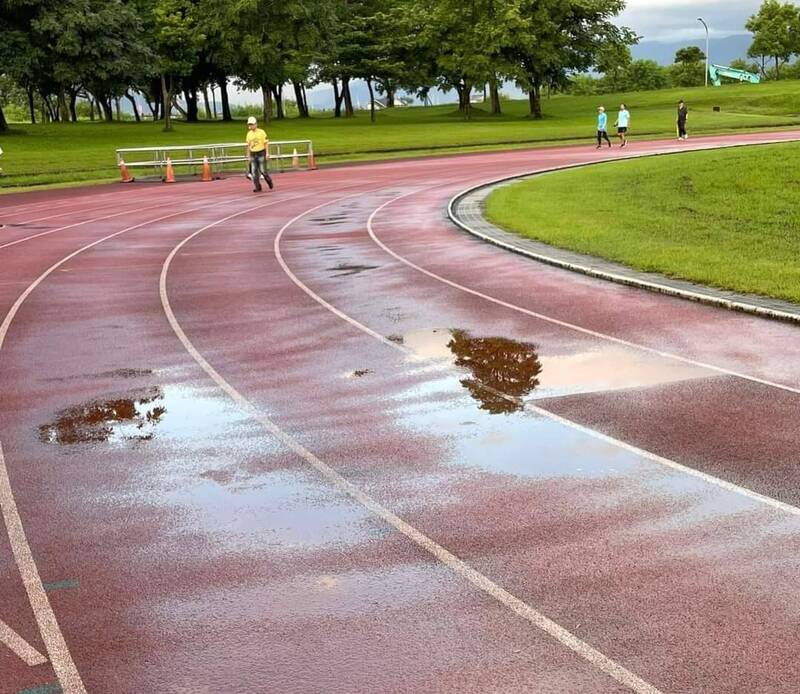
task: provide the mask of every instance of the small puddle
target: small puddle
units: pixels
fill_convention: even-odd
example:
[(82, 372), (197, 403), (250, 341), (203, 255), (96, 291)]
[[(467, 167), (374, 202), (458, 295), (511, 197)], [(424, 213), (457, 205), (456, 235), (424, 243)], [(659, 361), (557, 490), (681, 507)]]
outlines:
[(64, 445), (87, 443), (133, 441), (144, 441), (153, 439), (157, 428), (167, 412), (164, 402), (163, 392), (160, 388), (154, 387), (144, 392), (125, 398), (117, 398), (99, 402), (91, 402), (61, 411), (53, 422), (43, 425), (39, 429), (39, 437), (42, 442)]

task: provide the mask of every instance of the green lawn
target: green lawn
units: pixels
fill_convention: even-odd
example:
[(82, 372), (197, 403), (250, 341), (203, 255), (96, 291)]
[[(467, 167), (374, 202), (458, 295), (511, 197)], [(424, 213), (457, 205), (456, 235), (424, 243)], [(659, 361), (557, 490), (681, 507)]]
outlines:
[(497, 224), (515, 232), (561, 247), (617, 261), (640, 270), (653, 271), (717, 287), (800, 302), (800, 144), (793, 143), (717, 151), (676, 154), (592, 166), (551, 174), (512, 185), (494, 192), (487, 201), (487, 217)]
[[(491, 116), (478, 110), (471, 121), (465, 123), (452, 105), (395, 109), (378, 113), (378, 124), (370, 125), (368, 113), (359, 113), (355, 119), (334, 119), (329, 116), (273, 122), (268, 130), (271, 139), (312, 139), (319, 163), (389, 158), (460, 151), (546, 145), (550, 143), (589, 140), (593, 137), (596, 105), (604, 104), (613, 116), (619, 101), (625, 101), (632, 113), (632, 135), (652, 137), (672, 135), (674, 131), (674, 109), (678, 98), (685, 98), (690, 108), (690, 130), (693, 134), (800, 125), (800, 80), (758, 85), (734, 85), (720, 88), (669, 90), (588, 97), (557, 96), (544, 102), (545, 118), (537, 122), (526, 118), (527, 102), (521, 101), (505, 102), (503, 116)], [(116, 178), (114, 150), (119, 147), (153, 146), (159, 144), (194, 144), (242, 140), (246, 131), (243, 121), (232, 123), (211, 122), (192, 124), (177, 122), (172, 133), (162, 133), (160, 123), (89, 123), (42, 125), (12, 125), (12, 132), (0, 135), (0, 146), (6, 151), (0, 163), (7, 175), (0, 177), (0, 188), (6, 192), (14, 187)], [(716, 114), (711, 108), (717, 104), (722, 110)]]

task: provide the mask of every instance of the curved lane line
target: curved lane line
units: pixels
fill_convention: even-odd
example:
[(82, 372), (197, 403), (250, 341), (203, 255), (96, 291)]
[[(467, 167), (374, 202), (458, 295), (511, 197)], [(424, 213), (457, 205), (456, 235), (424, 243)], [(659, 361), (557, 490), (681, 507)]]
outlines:
[(751, 303), (715, 296), (710, 294), (672, 287), (659, 281), (642, 279), (563, 260), (519, 247), (476, 230), (460, 218), (456, 211), (459, 203), (474, 192), (514, 181), (528, 181), (542, 175), (608, 163), (666, 155), (683, 154), (751, 146), (796, 143), (800, 138), (758, 141), (710, 145), (695, 148), (627, 154), (621, 157), (604, 158), (583, 162), (542, 168), (521, 174), (507, 175), (463, 189), (450, 198), (447, 207), (447, 215), (454, 224), (469, 234), (486, 242), (512, 252), (555, 267), (598, 279), (669, 296), (683, 298), (697, 303), (719, 307), (765, 318), (771, 318), (793, 323), (800, 323), (798, 315), (777, 309), (771, 309)]
[[(419, 547), (430, 554), (456, 574), (515, 613), (552, 637), (603, 672), (638, 694), (661, 694), (659, 690), (588, 644), (491, 580), (395, 514), (338, 473), (278, 426), (232, 385), (210, 364), (194, 346), (181, 327), (172, 310), (167, 291), (167, 276), (173, 259), (183, 246), (213, 224), (191, 234), (174, 248), (163, 264), (159, 287), (162, 305), (166, 316), (174, 332), (192, 358), (220, 388), (250, 416), (286, 446), (304, 460), (335, 487), (366, 508), (408, 538)], [(300, 219), (320, 208), (364, 193), (360, 192), (322, 203), (308, 209), (287, 222), (276, 236), (275, 247), (281, 265), (286, 266), (279, 254), (278, 242), (283, 232)], [(397, 346), (364, 326), (369, 335)]]
[[(374, 210), (368, 219), (367, 226), (369, 234), (376, 244), (392, 257), (432, 278), (448, 285), (502, 306), (548, 322), (602, 339), (606, 339), (629, 348), (639, 349), (659, 356), (673, 359), (721, 373), (794, 393), (800, 393), (800, 389), (768, 381), (644, 346), (552, 318), (478, 292), (446, 279), (419, 266), (401, 256), (384, 244), (376, 235), (374, 229), (374, 220), (377, 214), (394, 202), (420, 191), (413, 191), (388, 201)], [(698, 478), (711, 484), (759, 502), (776, 509), (795, 515), (800, 515), (800, 508), (727, 481), (619, 440), (560, 416), (526, 401), (525, 408), (551, 420), (675, 470)], [(350, 320), (355, 325), (361, 325), (354, 321)], [(312, 295), (311, 289), (306, 291)], [(365, 331), (371, 332), (364, 326)]]
[(800, 388), (783, 384), (693, 359), (630, 341), (587, 328), (518, 306), (457, 283), (422, 267), (395, 252), (377, 237), (374, 228), (374, 218), (387, 206), (422, 191), (412, 191), (388, 201), (376, 209), (369, 218), (367, 222), (368, 233), (372, 239), (380, 248), (400, 262), (415, 270), (451, 287), (503, 307), (555, 325), (599, 339), (691, 365), (707, 369), (723, 374), (800, 395)]
[[(0, 505), (14, 556), (28, 595), (38, 627), (60, 684), (65, 694), (86, 694), (86, 690), (72, 658), (42, 583), (18, 512), (1, 447), (0, 448)], [(220, 202), (171, 213), (131, 226), (90, 243), (69, 254), (51, 266), (26, 288), (9, 310), (0, 326), (0, 355), (12, 322), (25, 300), (45, 279), (62, 265), (78, 255), (106, 241), (126, 233), (163, 220), (231, 202), (227, 199)]]
[[(28, 236), (0, 245), (0, 250), (34, 239), (79, 226), (118, 217), (129, 213), (159, 208), (164, 207), (164, 202), (143, 207), (136, 207), (112, 214), (85, 220)], [(239, 199), (237, 196), (232, 198), (223, 200), (206, 207), (216, 206), (225, 202), (233, 202)], [(199, 207), (188, 211), (192, 211), (205, 208)]]
[[(521, 401), (526, 410), (589, 436), (625, 450), (657, 464), (702, 480), (717, 487), (742, 496), (780, 511), (795, 515), (800, 515), (800, 507), (789, 504), (685, 465), (612, 437), (546, 410), (529, 402)], [(276, 237), (274, 245), (276, 256), (283, 270), (296, 285), (316, 302), (361, 331), (377, 339), (398, 351), (408, 354), (406, 348), (385, 338), (332, 305), (303, 283), (290, 269), (283, 258), (280, 249), (280, 240), (287, 227), (283, 228)], [(416, 268), (413, 264), (404, 260), (382, 244), (373, 234), (372, 222), (376, 214), (386, 206), (397, 200), (420, 191), (414, 191), (388, 201), (376, 209), (368, 219), (368, 229), (376, 242), (392, 255)], [(514, 306), (490, 298), (494, 301), (510, 307)], [(420, 270), (426, 274), (439, 278), (425, 270)], [(519, 403), (520, 401), (509, 396), (507, 398)], [(445, 283), (460, 287), (444, 279)], [(497, 394), (506, 397), (498, 391), (491, 390)], [(470, 293), (481, 294), (467, 289)], [(516, 309), (529, 313), (526, 309)], [(638, 347), (630, 343), (628, 346)]]

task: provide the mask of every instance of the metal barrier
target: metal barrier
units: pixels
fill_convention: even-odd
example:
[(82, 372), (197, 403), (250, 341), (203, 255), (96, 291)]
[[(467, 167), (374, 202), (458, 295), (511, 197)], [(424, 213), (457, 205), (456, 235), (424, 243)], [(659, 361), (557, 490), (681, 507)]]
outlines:
[[(129, 169), (152, 169), (156, 177), (165, 178), (168, 161), (175, 167), (189, 167), (188, 174), (198, 175), (206, 157), (213, 177), (219, 178), (226, 172), (247, 173), (249, 166), (249, 157), (246, 153), (246, 143), (230, 143), (187, 145), (177, 145), (135, 148), (122, 148), (116, 150), (117, 167), (121, 168), (123, 164)], [(270, 170), (281, 172), (286, 170), (303, 168), (316, 169), (312, 140), (292, 140), (290, 141), (270, 141), (269, 146)]]

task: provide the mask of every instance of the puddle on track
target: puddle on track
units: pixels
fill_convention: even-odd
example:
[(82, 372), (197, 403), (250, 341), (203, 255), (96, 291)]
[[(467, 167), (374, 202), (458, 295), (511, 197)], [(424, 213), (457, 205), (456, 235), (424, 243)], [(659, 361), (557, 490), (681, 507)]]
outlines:
[(465, 330), (436, 328), (409, 332), (404, 335), (389, 335), (387, 339), (404, 345), (414, 353), (411, 359), (440, 360), (472, 372), (472, 378), (461, 382), (477, 399), (486, 400), (487, 410), (496, 398), (477, 394), (481, 384), (513, 397), (527, 397), (540, 399), (585, 393), (654, 386), (717, 375), (709, 369), (614, 345), (602, 346), (570, 354), (543, 354), (540, 346), (503, 337), (474, 337)]
[(39, 437), (42, 442), (63, 445), (106, 442), (115, 443), (126, 441), (144, 441), (153, 439), (157, 428), (167, 413), (162, 390), (158, 386), (123, 397), (113, 398), (102, 401), (93, 401), (66, 409), (61, 411), (53, 422), (39, 426)]
[[(113, 393), (103, 398), (97, 398), (59, 411), (51, 422), (41, 425), (38, 430), (39, 438), (43, 443), (60, 445), (67, 449), (84, 444), (97, 445), (101, 444), (122, 445), (162, 438), (172, 440), (187, 438), (202, 440), (211, 426), (218, 421), (231, 420), (230, 405), (219, 397), (206, 397), (202, 391), (173, 385), (166, 385)], [(125, 377), (133, 377), (150, 372), (131, 370)], [(118, 370), (103, 375), (122, 375)]]

